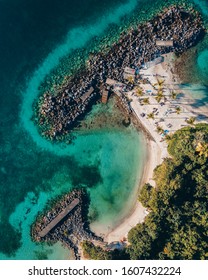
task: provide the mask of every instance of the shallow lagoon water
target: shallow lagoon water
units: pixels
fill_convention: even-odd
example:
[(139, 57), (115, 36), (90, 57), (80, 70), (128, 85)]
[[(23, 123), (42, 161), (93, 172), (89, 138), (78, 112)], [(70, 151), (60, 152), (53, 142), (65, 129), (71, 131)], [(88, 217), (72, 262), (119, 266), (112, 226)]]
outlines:
[[(50, 191), (41, 192), (37, 194), (30, 192), (25, 196), (24, 201), (17, 205), (14, 211), (10, 216), (9, 221), (13, 228), (20, 231), (22, 235), (21, 240), (22, 244), (20, 248), (12, 258), (34, 259), (43, 251), (50, 259), (50, 251), (53, 257), (53, 247), (48, 248), (45, 246), (35, 245), (30, 238), (30, 226), (34, 220), (38, 212), (41, 211), (49, 200), (79, 184), (88, 188), (91, 199), (91, 204), (89, 214), (91, 222), (96, 221), (102, 223), (106, 223), (111, 227), (126, 215), (135, 202), (135, 195), (141, 174), (138, 170), (142, 170), (143, 158), (143, 153), (141, 149), (144, 145), (142, 138), (131, 126), (123, 131), (98, 131), (85, 135), (83, 133), (74, 141), (74, 145), (70, 146), (69, 151), (74, 160), (68, 162), (67, 158), (56, 166), (56, 170), (51, 174), (51, 178), (46, 181), (50, 187)], [(3, 254), (0, 258), (7, 258)], [(42, 186), (33, 186), (37, 188)], [(57, 257), (59, 259), (60, 253)]]
[[(2, 8), (1, 12), (9, 10), (9, 2), (16, 12), (9, 11), (9, 16), (5, 18), (2, 13), (0, 31), (3, 39), (1, 45), (2, 50), (1, 55), (2, 60), (1, 69), (1, 113), (0, 140), (0, 177), (1, 181), (0, 196), (0, 222), (1, 230), (0, 259), (40, 259), (44, 258), (55, 259), (65, 259), (69, 257), (69, 253), (58, 244), (52, 247), (37, 245), (30, 240), (30, 226), (39, 211), (44, 208), (48, 200), (80, 184), (88, 188), (91, 198), (90, 218), (92, 222), (97, 220), (101, 224), (109, 224), (110, 228), (122, 219), (135, 202), (137, 188), (144, 161), (144, 143), (142, 137), (131, 127), (127, 128), (103, 129), (79, 134), (72, 146), (52, 144), (42, 138), (31, 120), (33, 100), (38, 96), (37, 88), (47, 74), (59, 63), (59, 59), (71, 50), (85, 45), (97, 33), (102, 34), (108, 26), (114, 23), (119, 24), (121, 17), (131, 12), (140, 1), (133, 0), (125, 1), (102, 1), (102, 5), (97, 1), (85, 1), (87, 7), (79, 7), (81, 26), (74, 20), (73, 10), (68, 6), (69, 11), (64, 14), (64, 9), (57, 10), (57, 15), (46, 10), (52, 19), (47, 19), (47, 13), (42, 16), (38, 13), (29, 13), (23, 1), (9, 1), (1, 1)], [(96, 6), (96, 11), (89, 16), (83, 12), (87, 8), (89, 12), (91, 2)], [(53, 16), (57, 20), (57, 30), (52, 30), (55, 26), (47, 23), (53, 22)], [(206, 1), (195, 1), (201, 4), (207, 14)], [(73, 24), (69, 24), (70, 20), (66, 17), (71, 14)], [(53, 10), (55, 5), (60, 5), (60, 1), (54, 1)], [(89, 22), (83, 30), (84, 21)], [(47, 31), (40, 25), (49, 27)], [(151, 1), (155, 4), (163, 1)], [(43, 35), (39, 34), (41, 29)], [(28, 30), (26, 27), (29, 21)]]
[(203, 79), (207, 79), (208, 73), (208, 63), (207, 65), (208, 59), (208, 50), (206, 49), (202, 51), (201, 51), (198, 56), (197, 61), (197, 65), (199, 73), (199, 77), (200, 75)]
[[(124, 163), (129, 161), (129, 156), (132, 156), (132, 170), (138, 167), (140, 155), (135, 152), (135, 145), (139, 147), (140, 137), (134, 129), (106, 130), (77, 135), (74, 145), (52, 144), (41, 137), (38, 133), (36, 128), (31, 120), (32, 112), (32, 102), (38, 96), (37, 88), (42, 80), (58, 62), (60, 57), (72, 49), (84, 45), (95, 33), (99, 31), (97, 26), (89, 25), (88, 31), (80, 27), (76, 28), (73, 22), (64, 41), (59, 42), (56, 47), (51, 49), (45, 59), (41, 61), (43, 50), (33, 48), (30, 54), (29, 41), (33, 44), (40, 45), (41, 37), (32, 38), (31, 33), (38, 35), (41, 29), (40, 13), (36, 13), (37, 20), (29, 9), (28, 4), (21, 0), (21, 5), (12, 2), (6, 7), (5, 2), (1, 2), (2, 6), (1, 13), (5, 8), (5, 14), (9, 15), (11, 23), (0, 26), (5, 39), (2, 48), (10, 47), (11, 41), (15, 41), (16, 48), (10, 53), (11, 61), (5, 59), (7, 53), (2, 57), (6, 64), (0, 68), (3, 73), (1, 91), (3, 101), (1, 103), (0, 152), (1, 150), (0, 167), (1, 188), (0, 193), (0, 219), (1, 228), (0, 237), (2, 241), (0, 245), (0, 259), (13, 259), (56, 258), (52, 247), (48, 248), (44, 246), (45, 250), (31, 242), (30, 235), (30, 226), (39, 211), (44, 208), (48, 200), (79, 185), (84, 185), (92, 192), (91, 217), (103, 219), (102, 213), (96, 204), (99, 199), (100, 194), (107, 196), (110, 186), (117, 194), (119, 187), (122, 191), (122, 181), (126, 182), (129, 189), (124, 191), (124, 196), (129, 195), (131, 188), (134, 188), (137, 180), (137, 171), (133, 177), (124, 172)], [(103, 1), (100, 6), (97, 0), (94, 14), (86, 15), (86, 21), (96, 21), (96, 16), (103, 15), (103, 19), (100, 23), (101, 32), (113, 21), (119, 21), (120, 17), (134, 8), (136, 1), (110, 1)], [(122, 209), (122, 204), (115, 200), (115, 211), (112, 203), (110, 212), (106, 209), (106, 219), (113, 220), (118, 214), (118, 208)], [(112, 161), (106, 174), (103, 170), (105, 154), (109, 156), (114, 149)], [(11, 38), (11, 33), (6, 33), (3, 27), (7, 27), (14, 31), (14, 38)], [(63, 27), (64, 13), (58, 15), (62, 21), (56, 25)], [(16, 20), (16, 12), (20, 9), (18, 25), (12, 19)], [(36, 71), (29, 73), (30, 65), (36, 65)], [(112, 187), (108, 184), (107, 178), (102, 178), (106, 175), (111, 178)], [(28, 15), (29, 29), (24, 33)], [(106, 199), (102, 199), (104, 207), (109, 207), (110, 203), (106, 204)], [(54, 38), (47, 42), (53, 47)], [(22, 53), (21, 63), (17, 63), (19, 57)], [(10, 5), (15, 11), (6, 10)], [(83, 7), (83, 11), (79, 8), (80, 15), (87, 7)], [(68, 2), (69, 13), (73, 13)], [(124, 148), (130, 154), (123, 154)], [(105, 16), (107, 10), (112, 14)], [(89, 8), (92, 1), (85, 5)], [(76, 36), (82, 36), (78, 42)], [(85, 21), (82, 16), (81, 25)], [(47, 21), (46, 15), (41, 16)], [(116, 165), (116, 159), (121, 162)], [(48, 10), (49, 18), (52, 13)], [(38, 31), (33, 30), (37, 25)], [(33, 2), (30, 6), (34, 8)], [(66, 25), (71, 26), (67, 21)], [(58, 253), (57, 258), (62, 254)], [(64, 253), (62, 258), (66, 258)], [(60, 33), (63, 35), (63, 29)], [(55, 31), (59, 34), (59, 30)]]

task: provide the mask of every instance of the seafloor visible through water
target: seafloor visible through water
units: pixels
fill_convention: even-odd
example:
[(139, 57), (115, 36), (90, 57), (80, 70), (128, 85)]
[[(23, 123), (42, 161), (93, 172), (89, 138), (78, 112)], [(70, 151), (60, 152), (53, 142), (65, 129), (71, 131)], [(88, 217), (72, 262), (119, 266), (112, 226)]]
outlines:
[[(91, 201), (89, 217), (90, 221), (100, 223), (101, 226), (108, 224), (109, 230), (126, 215), (135, 201), (136, 193), (144, 162), (145, 145), (141, 135), (132, 126), (125, 128), (118, 120), (120, 111), (112, 111), (112, 99), (105, 110), (101, 105), (94, 107), (86, 122), (95, 116), (98, 124), (105, 118), (106, 126), (94, 124), (92, 129), (83, 129), (75, 135), (75, 139), (71, 145), (61, 144), (52, 144), (41, 137), (31, 119), (33, 114), (32, 105), (39, 92), (38, 88), (60, 82), (66, 74), (82, 63), (90, 51), (97, 48), (103, 44), (109, 44), (116, 39), (121, 30), (127, 28), (129, 24), (144, 19), (163, 7), (175, 2), (189, 2), (191, 1), (157, 0), (152, 1), (138, 0), (78, 0), (74, 1), (66, 0), (59, 1), (23, 0), (0, 0), (0, 94), (1, 98), (0, 107), (0, 178), (1, 182), (0, 191), (0, 259), (70, 259), (69, 252), (57, 244), (53, 246), (37, 245), (30, 240), (30, 226), (39, 211), (44, 208), (48, 200), (55, 197), (59, 194), (79, 185), (85, 186), (90, 191)], [(198, 45), (198, 51), (194, 66), (197, 74), (197, 84), (194, 88), (204, 88), (200, 92), (202, 98), (207, 99), (208, 73), (207, 62), (208, 50), (208, 41), (207, 37)], [(208, 5), (206, 0), (193, 0), (203, 12), (205, 18), (208, 14)], [(105, 111), (114, 117), (104, 117)], [(194, 95), (199, 91), (194, 90)], [(189, 83), (192, 85), (191, 77)]]

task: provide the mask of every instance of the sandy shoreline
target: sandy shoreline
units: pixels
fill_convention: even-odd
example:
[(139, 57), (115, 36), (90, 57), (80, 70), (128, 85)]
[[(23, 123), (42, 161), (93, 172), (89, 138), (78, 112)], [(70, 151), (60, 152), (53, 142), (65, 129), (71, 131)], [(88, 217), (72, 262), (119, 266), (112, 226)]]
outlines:
[[(159, 142), (161, 140), (153, 133), (151, 126), (144, 124), (143, 120), (140, 116), (140, 110), (138, 110), (133, 106), (138, 102), (133, 100), (131, 105), (138, 120), (142, 126), (141, 130), (144, 135), (147, 153), (141, 178), (138, 187), (138, 192), (145, 183), (149, 183), (153, 186), (155, 186), (155, 183), (153, 179), (153, 171), (158, 165), (162, 163), (164, 157), (168, 157), (167, 145), (163, 143)], [(111, 242), (123, 240), (125, 238), (127, 238), (128, 232), (135, 226), (139, 223), (143, 223), (144, 219), (147, 214), (146, 210), (138, 200), (137, 200), (136, 204), (128, 215), (122, 220), (118, 226), (114, 228), (111, 232), (104, 236), (104, 240), (109, 243)], [(157, 70), (156, 74), (160, 75), (164, 74), (162, 69), (156, 69), (152, 69), (153, 72)], [(168, 78), (168, 82), (170, 82), (171, 78), (169, 74)], [(148, 90), (149, 88), (144, 86), (144, 90)], [(132, 92), (130, 92), (128, 96), (132, 96)], [(149, 134), (152, 139), (148, 136)], [(152, 68), (158, 68), (157, 67)]]
[[(161, 124), (162, 128), (168, 130), (168, 133), (173, 133), (177, 130), (185, 126), (187, 126), (186, 119), (192, 117), (196, 118), (196, 123), (203, 122), (200, 118), (198, 114), (201, 113), (208, 115), (205, 107), (197, 108), (200, 112), (195, 113), (192, 105), (195, 101), (188, 92), (183, 91), (180, 87), (181, 82), (173, 70), (173, 61), (175, 57), (173, 53), (171, 53), (164, 55), (164, 60), (165, 61), (146, 70), (141, 71), (144, 77), (148, 77), (150, 84), (142, 84), (141, 87), (145, 93), (144, 97), (148, 97), (151, 104), (142, 106), (138, 100), (138, 96), (133, 92), (128, 92), (128, 96), (131, 100), (131, 106), (138, 120), (142, 126), (147, 149), (147, 153), (145, 161), (144, 167), (138, 188), (138, 191), (145, 183), (149, 183), (155, 187), (155, 183), (153, 179), (153, 172), (156, 167), (157, 166), (162, 163), (163, 159), (169, 156), (167, 149), (167, 143), (161, 135), (157, 131), (155, 122), (162, 118), (166, 119)], [(115, 241), (119, 241), (127, 237), (129, 231), (137, 224), (143, 222), (147, 212), (138, 200), (129, 214), (110, 232), (103, 235), (105, 241), (109, 243)], [(164, 87), (163, 85), (164, 94), (167, 99), (164, 106), (162, 106), (154, 100), (157, 93), (158, 88), (152, 87), (158, 82), (158, 78), (164, 80)], [(153, 107), (157, 109), (159, 113), (159, 116), (155, 117), (155, 120), (142, 117), (141, 114), (144, 112), (146, 116), (152, 112)], [(177, 92), (177, 96), (176, 100), (170, 98), (171, 91)], [(176, 106), (180, 106), (181, 110), (180, 114), (176, 113)], [(171, 123), (171, 129), (166, 127)], [(152, 137), (147, 137), (149, 133)], [(189, 102), (184, 102), (184, 100), (188, 100)], [(147, 93), (151, 90), (151, 94)]]
[[(147, 213), (141, 203), (137, 200), (136, 203), (130, 213), (122, 220), (120, 224), (104, 237), (104, 240), (109, 243), (122, 240), (127, 237), (129, 231), (135, 226), (139, 223), (143, 222), (145, 217)], [(157, 165), (161, 163), (161, 151), (159, 147), (156, 142), (153, 141), (146, 138), (147, 155), (146, 156), (145, 163), (140, 181), (138, 186), (138, 190), (146, 183), (148, 182), (153, 185), (154, 185), (154, 181), (152, 179), (153, 171)]]
[[(131, 99), (131, 107), (143, 133), (147, 151), (141, 178), (137, 190), (137, 195), (141, 188), (145, 183), (149, 183), (155, 188), (155, 182), (153, 179), (153, 172), (156, 167), (161, 164), (164, 158), (169, 157), (167, 149), (167, 142), (165, 141), (165, 137), (162, 133), (158, 133), (157, 126), (161, 126), (163, 130), (171, 134), (183, 127), (188, 125), (186, 120), (193, 116), (196, 120), (195, 123), (205, 122), (200, 117), (201, 114), (208, 118), (208, 113), (206, 108), (204, 105), (198, 108), (197, 113), (194, 109), (194, 105), (198, 100), (194, 99), (187, 90), (182, 90), (180, 86), (181, 82), (178, 78), (177, 73), (174, 73), (173, 60), (174, 62), (175, 57), (173, 53), (164, 55), (164, 61), (161, 63), (141, 72), (146, 77), (147, 77), (150, 83), (140, 85), (144, 93), (144, 96), (138, 98), (138, 95), (133, 91), (127, 93), (128, 98)], [(102, 234), (105, 242), (109, 243), (126, 239), (129, 231), (139, 223), (142, 223), (148, 213), (141, 203), (137, 200), (134, 206), (127, 216), (121, 220), (119, 224), (115, 228), (109, 232)], [(162, 87), (165, 101), (163, 105), (155, 101), (159, 87), (159, 85), (155, 86), (160, 78), (164, 84)], [(141, 99), (144, 97), (149, 99), (149, 105), (141, 105)], [(154, 109), (157, 113), (153, 119), (147, 117)], [(102, 232), (102, 228), (98, 226), (95, 231), (98, 235)], [(171, 92), (176, 92), (177, 98), (171, 98)], [(181, 111), (178, 115), (176, 108), (180, 107)], [(82, 258), (83, 257), (83, 253), (81, 249)], [(162, 122), (161, 119), (165, 119)]]

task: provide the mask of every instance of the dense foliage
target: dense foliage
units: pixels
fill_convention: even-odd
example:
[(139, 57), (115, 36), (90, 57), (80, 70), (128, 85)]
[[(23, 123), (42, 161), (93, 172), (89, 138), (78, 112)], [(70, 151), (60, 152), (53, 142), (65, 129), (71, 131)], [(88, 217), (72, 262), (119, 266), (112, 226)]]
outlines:
[(168, 151), (172, 158), (166, 158), (161, 165), (156, 168), (154, 172), (154, 179), (156, 183), (155, 189), (149, 184), (145, 184), (139, 196), (139, 201), (150, 211), (143, 223), (139, 224), (130, 231), (128, 235), (128, 240), (130, 244), (125, 251), (113, 251), (108, 252), (100, 247), (95, 247), (92, 243), (86, 242), (83, 244), (84, 253), (88, 258), (95, 259), (123, 259), (127, 258), (134, 259), (208, 259), (208, 125), (204, 124), (199, 124), (193, 127), (186, 127), (178, 131), (168, 139)]
[(83, 253), (85, 258), (89, 259), (98, 260), (116, 260), (120, 259), (124, 260), (125, 259), (129, 259), (129, 255), (124, 251), (126, 250), (121, 251), (119, 250), (107, 251), (107, 250), (102, 248), (99, 246), (95, 246), (92, 242), (86, 241), (85, 240), (82, 244)]
[(94, 246), (94, 244), (88, 241), (84, 241), (82, 244), (83, 253), (85, 258), (95, 260), (110, 260), (111, 258), (110, 253), (104, 250), (99, 246)]
[(131, 259), (208, 259), (208, 160), (208, 125), (203, 124), (192, 127), (186, 127), (176, 132), (169, 141), (168, 150), (172, 158), (165, 159), (163, 163), (155, 169), (154, 176), (156, 184), (156, 188), (152, 188), (150, 185), (146, 184), (141, 191), (139, 198), (143, 205), (148, 208), (150, 212), (143, 223), (138, 225), (129, 232), (128, 239), (131, 245), (127, 249)]

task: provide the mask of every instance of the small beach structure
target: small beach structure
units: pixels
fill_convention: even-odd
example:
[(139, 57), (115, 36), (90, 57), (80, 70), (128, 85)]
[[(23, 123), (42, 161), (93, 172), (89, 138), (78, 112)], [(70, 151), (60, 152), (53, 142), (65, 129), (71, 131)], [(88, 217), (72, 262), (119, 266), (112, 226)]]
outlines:
[(125, 66), (123, 75), (124, 79), (135, 78), (135, 74), (136, 70), (132, 68), (128, 67), (126, 67)]
[(106, 83), (105, 81), (106, 85), (113, 86), (117, 83), (118, 83), (118, 81), (108, 78), (107, 77)]
[(123, 91), (125, 87), (125, 84), (112, 79), (107, 78), (106, 83), (106, 85), (111, 86), (113, 89), (114, 93), (117, 93)]
[[(53, 92), (45, 92), (41, 98), (40, 102), (36, 102), (35, 109), (35, 122), (38, 122), (42, 135), (50, 140), (61, 140), (62, 136), (68, 134), (70, 130), (79, 125), (79, 118), (87, 113), (100, 97), (101, 91), (97, 92), (96, 88), (105, 83), (106, 88), (111, 90), (120, 97), (122, 97), (125, 104), (130, 103), (123, 98), (129, 90), (133, 90), (134, 83), (148, 84), (148, 79), (141, 76), (142, 70), (146, 70), (164, 61), (164, 56), (171, 52), (180, 54), (197, 44), (206, 33), (203, 24), (201, 16), (197, 13), (188, 9), (186, 11), (177, 6), (173, 6), (161, 13), (157, 15), (146, 23), (135, 26), (131, 28), (126, 32), (122, 33), (118, 41), (104, 51), (95, 51), (90, 54), (87, 67), (81, 71), (77, 71), (64, 82), (64, 87), (60, 90), (59, 94), (54, 95)], [(148, 75), (154, 75), (152, 72)], [(95, 87), (93, 91), (92, 85)]]
[(173, 47), (174, 43), (173, 40), (156, 40), (156, 45), (159, 46), (169, 47)]
[(164, 61), (164, 57), (160, 56), (154, 59), (154, 60), (146, 62), (143, 67), (143, 69), (149, 69), (149, 68), (161, 63)]
[(89, 96), (93, 93), (94, 89), (93, 87), (89, 87), (91, 88), (79, 98), (81, 99), (83, 103), (87, 100), (85, 99), (88, 99)]
[(105, 104), (107, 103), (108, 99), (108, 91), (107, 90), (103, 88), (102, 91), (102, 103)]
[(124, 72), (128, 74), (135, 75), (136, 70), (134, 69), (129, 67), (125, 67), (124, 70)]
[(54, 218), (44, 229), (39, 232), (39, 236), (43, 238), (44, 237), (55, 227), (58, 223), (66, 217), (69, 213), (70, 212), (79, 204), (80, 200), (77, 198), (75, 199), (63, 210), (62, 211), (59, 215)]

